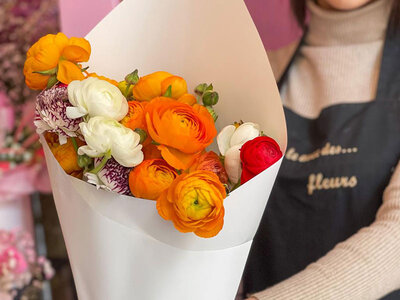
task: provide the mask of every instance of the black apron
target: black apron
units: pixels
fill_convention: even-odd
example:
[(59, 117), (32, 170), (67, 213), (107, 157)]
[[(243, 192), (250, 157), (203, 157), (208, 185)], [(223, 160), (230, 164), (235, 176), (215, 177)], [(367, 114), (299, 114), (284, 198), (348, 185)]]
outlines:
[[(300, 116), (289, 109), (285, 108), (288, 132), (288, 149), (251, 250), (244, 276), (244, 293), (254, 293), (271, 286), (301, 271), (308, 265), (323, 256), (337, 244), (347, 239), (363, 227), (369, 226), (374, 220), (378, 209), (382, 204), (383, 193), (400, 158), (400, 35), (387, 35), (385, 44), (376, 99), (372, 102), (352, 104), (339, 104), (324, 108), (317, 119), (308, 119)], [(384, 299), (400, 299), (400, 292), (395, 292)], [(280, 87), (286, 79), (287, 70), (280, 81)]]

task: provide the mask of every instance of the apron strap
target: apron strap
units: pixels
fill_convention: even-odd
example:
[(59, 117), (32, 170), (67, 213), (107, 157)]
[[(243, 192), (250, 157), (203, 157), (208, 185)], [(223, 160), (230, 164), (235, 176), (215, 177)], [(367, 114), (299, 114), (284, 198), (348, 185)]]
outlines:
[(400, 100), (400, 30), (395, 30), (390, 29), (390, 25), (386, 34), (386, 38), (383, 52), (383, 56), (380, 71), (377, 93), (376, 100)]

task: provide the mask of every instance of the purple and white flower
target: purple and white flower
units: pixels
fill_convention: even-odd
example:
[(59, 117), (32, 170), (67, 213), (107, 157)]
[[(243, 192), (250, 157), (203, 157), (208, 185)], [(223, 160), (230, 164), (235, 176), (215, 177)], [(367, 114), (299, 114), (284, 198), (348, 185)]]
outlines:
[[(119, 194), (126, 195), (130, 195), (129, 182), (129, 175), (131, 168), (124, 167), (118, 163), (115, 159), (111, 158), (107, 162), (103, 168), (96, 174), (88, 172), (84, 174), (88, 182), (94, 185), (99, 189), (102, 189), (115, 192)], [(94, 163), (95, 167), (101, 163), (102, 159), (100, 158), (95, 158)]]
[(36, 103), (36, 110), (34, 122), (37, 128), (37, 132), (40, 134), (46, 131), (54, 132), (58, 134), (60, 139), (60, 144), (65, 144), (67, 137), (74, 137), (78, 136), (79, 124), (83, 121), (82, 118), (74, 119), (67, 118), (66, 109), (71, 106), (71, 105), (68, 99), (68, 94), (67, 87), (63, 85), (57, 85), (45, 90), (38, 95)]

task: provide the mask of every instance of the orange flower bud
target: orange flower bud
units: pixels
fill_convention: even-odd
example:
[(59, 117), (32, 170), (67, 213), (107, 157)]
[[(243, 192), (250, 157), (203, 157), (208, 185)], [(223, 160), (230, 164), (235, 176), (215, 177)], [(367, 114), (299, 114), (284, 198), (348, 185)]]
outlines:
[(169, 187), (177, 175), (176, 171), (171, 167), (162, 159), (154, 159), (152, 160), (146, 160), (132, 170), (129, 176), (129, 186), (132, 194), (136, 197), (152, 200), (156, 200), (163, 191)]
[(171, 98), (176, 99), (177, 99), (181, 97), (187, 93), (187, 84), (185, 80), (181, 77), (177, 76), (171, 76), (162, 81), (161, 86), (161, 95), (165, 95), (170, 85), (171, 87)]
[(160, 71), (141, 77), (139, 80), (133, 87), (132, 91), (134, 99), (141, 101), (149, 101), (156, 97), (162, 96), (161, 87), (161, 83), (167, 78), (173, 76), (167, 72)]
[(27, 58), (24, 65), (24, 74), (26, 84), (32, 89), (41, 90), (58, 81), (67, 84), (74, 80), (81, 80), (84, 78), (79, 63), (88, 61), (91, 51), (90, 45), (88, 41), (82, 38), (72, 38), (68, 39), (62, 32), (57, 34), (49, 34), (39, 39), (27, 52)]
[(211, 151), (209, 152), (205, 152), (199, 156), (191, 167), (190, 166), (189, 172), (194, 172), (192, 171), (200, 170), (209, 171), (217, 175), (222, 184), (228, 184), (228, 176), (226, 171), (219, 157), (215, 152)]
[[(50, 149), (54, 156), (61, 166), (66, 173), (73, 176), (78, 178), (82, 178), (82, 168), (79, 167), (78, 162), (78, 156), (72, 142), (71, 138), (68, 138), (66, 144), (60, 145), (58, 139), (58, 135), (54, 133), (46, 132), (44, 136)], [(84, 145), (84, 142), (77, 138), (76, 140), (78, 147)]]
[(193, 232), (198, 236), (208, 238), (216, 236), (223, 227), (224, 219), (224, 209), (223, 202), (226, 197), (226, 192), (224, 187), (215, 174), (207, 171), (197, 171), (187, 174), (185, 173), (177, 177), (167, 190), (161, 193), (157, 200), (157, 209), (160, 215), (166, 220), (171, 220), (178, 231), (182, 232)]

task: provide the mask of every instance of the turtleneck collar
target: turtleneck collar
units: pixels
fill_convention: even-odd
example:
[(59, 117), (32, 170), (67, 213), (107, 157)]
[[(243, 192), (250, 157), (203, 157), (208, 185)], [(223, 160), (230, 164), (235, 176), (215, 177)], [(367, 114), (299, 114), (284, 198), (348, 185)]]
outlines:
[(344, 12), (324, 9), (317, 5), (314, 0), (307, 0), (307, 6), (310, 12), (310, 19), (308, 27), (308, 31), (305, 40), (306, 44), (312, 46), (323, 46), (346, 45), (368, 43), (384, 39), (386, 32), (389, 17), (391, 9), (391, 0), (376, 0), (365, 6), (355, 10)]

